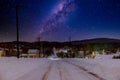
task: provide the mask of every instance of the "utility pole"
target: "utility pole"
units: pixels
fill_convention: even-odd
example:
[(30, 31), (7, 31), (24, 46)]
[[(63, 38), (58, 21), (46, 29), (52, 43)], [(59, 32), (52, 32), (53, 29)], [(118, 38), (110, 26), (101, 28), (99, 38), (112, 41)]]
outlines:
[(16, 32), (17, 36), (16, 34), (17, 40), (17, 58), (21, 57), (20, 56), (19, 43), (19, 20), (18, 9), (19, 7), (20, 6), (16, 5)]

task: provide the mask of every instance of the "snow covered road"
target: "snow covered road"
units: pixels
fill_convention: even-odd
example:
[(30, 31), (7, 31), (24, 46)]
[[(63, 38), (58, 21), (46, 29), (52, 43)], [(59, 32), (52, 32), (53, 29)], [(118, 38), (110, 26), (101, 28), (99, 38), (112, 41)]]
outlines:
[(15, 80), (105, 80), (101, 78), (88, 72), (81, 67), (77, 66), (65, 61), (66, 60), (54, 60), (56, 61), (51, 61), (45, 65), (40, 66), (30, 72), (29, 72), (26, 74), (25, 74), (17, 79)]
[[(97, 60), (77, 59), (52, 59), (52, 60), (47, 58), (35, 59), (27, 59), (23, 58), (19, 59), (15, 58), (0, 58), (0, 80), (120, 80), (119, 73), (119, 67), (117, 66), (118, 67), (117, 71), (115, 66), (112, 66), (112, 68), (114, 68), (110, 71), (110, 67), (106, 69), (105, 67), (110, 66), (108, 65), (102, 65), (102, 66), (100, 65), (104, 63), (103, 62), (101, 63), (102, 60)], [(112, 73), (106, 74), (103, 73), (110, 72), (108, 71), (112, 72), (112, 70), (114, 70), (113, 73), (116, 71), (118, 74), (114, 75)], [(115, 60), (110, 60), (111, 62), (113, 61), (117, 63), (119, 62)], [(107, 62), (109, 61), (107, 60), (106, 60)], [(110, 75), (112, 74), (113, 76)], [(93, 67), (95, 68), (92, 68)]]
[(40, 66), (34, 70), (28, 73), (23, 76), (22, 76), (16, 80), (22, 80), (20, 79), (25, 80), (79, 80), (77, 79), (82, 80), (82, 79), (87, 80), (103, 80), (99, 78), (90, 74), (91, 73), (88, 73), (81, 68), (81, 69), (77, 67), (76, 66), (66, 62), (65, 63), (63, 59), (62, 61), (53, 61), (48, 65), (45, 66), (47, 67), (43, 66), (45, 67), (40, 67)]

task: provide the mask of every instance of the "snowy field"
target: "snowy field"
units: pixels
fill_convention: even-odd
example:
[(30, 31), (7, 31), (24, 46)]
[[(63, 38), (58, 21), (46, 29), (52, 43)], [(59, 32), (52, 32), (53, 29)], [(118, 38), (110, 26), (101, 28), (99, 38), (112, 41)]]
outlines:
[(74, 58), (64, 59), (59, 59), (43, 58), (39, 59), (35, 58), (34, 59), (24, 58), (16, 59), (18, 58), (0, 58), (0, 80), (120, 80), (120, 62), (119, 60), (103, 57), (105, 58), (91, 59), (81, 59), (77, 58), (73, 59)]

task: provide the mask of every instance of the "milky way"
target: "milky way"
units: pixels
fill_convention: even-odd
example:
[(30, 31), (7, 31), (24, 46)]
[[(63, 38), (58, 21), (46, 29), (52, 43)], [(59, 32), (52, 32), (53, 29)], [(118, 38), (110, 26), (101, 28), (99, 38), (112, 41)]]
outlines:
[(49, 32), (56, 28), (60, 27), (61, 25), (69, 14), (74, 10), (75, 6), (75, 0), (61, 0), (57, 5), (56, 7), (55, 5), (55, 8), (52, 13), (45, 22), (44, 20), (43, 22), (40, 27), (41, 27), (39, 35), (40, 34), (41, 35), (47, 32)]

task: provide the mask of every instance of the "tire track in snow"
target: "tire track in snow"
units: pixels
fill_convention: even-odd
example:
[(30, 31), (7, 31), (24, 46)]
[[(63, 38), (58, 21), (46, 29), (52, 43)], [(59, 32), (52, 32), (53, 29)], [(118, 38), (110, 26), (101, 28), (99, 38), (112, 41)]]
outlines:
[(101, 77), (94, 73), (90, 72), (86, 69), (78, 65), (68, 61), (64, 60), (65, 62), (75, 66), (79, 68), (79, 69), (84, 71), (92, 76), (97, 78), (99, 80), (105, 80), (105, 79)]
[(58, 68), (59, 72), (60, 80), (73, 80), (72, 76), (70, 75), (68, 69), (67, 71), (66, 67), (60, 65), (62, 64), (59, 63), (63, 63), (59, 61), (58, 64)]
[[(50, 62), (52, 61), (47, 61), (43, 62), (43, 64), (41, 64), (32, 70), (31, 70), (25, 74), (22, 75), (16, 79), (14, 80), (42, 80), (45, 74), (49, 69), (52, 63)], [(47, 69), (48, 69), (48, 70), (47, 71)]]
[(59, 76), (60, 76), (60, 80), (62, 80), (62, 73), (60, 67), (58, 65)]
[(52, 64), (49, 65), (51, 66), (49, 66), (47, 71), (45, 73), (42, 78), (42, 80), (48, 80), (48, 77), (50, 73), (52, 66)]

